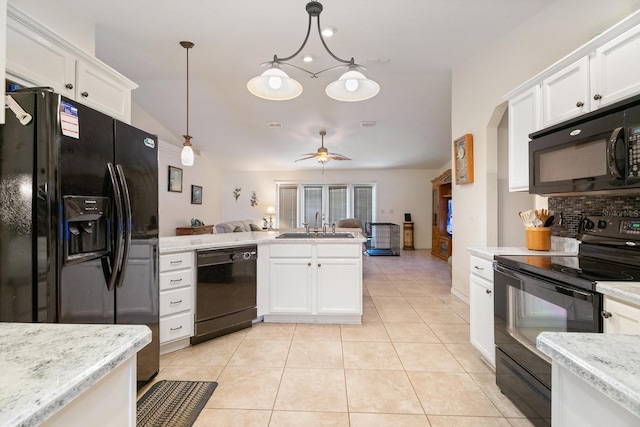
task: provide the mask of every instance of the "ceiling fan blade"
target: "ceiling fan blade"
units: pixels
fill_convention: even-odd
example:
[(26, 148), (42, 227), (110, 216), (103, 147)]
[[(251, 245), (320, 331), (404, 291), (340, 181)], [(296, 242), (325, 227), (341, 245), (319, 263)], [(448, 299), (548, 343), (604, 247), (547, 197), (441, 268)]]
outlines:
[(331, 158), (333, 160), (352, 160), (352, 159), (340, 154), (336, 153), (329, 153), (329, 158)]
[(295, 162), (301, 161), (303, 160), (312, 159), (316, 157), (316, 155), (312, 155), (307, 157), (306, 157), (295, 160)]

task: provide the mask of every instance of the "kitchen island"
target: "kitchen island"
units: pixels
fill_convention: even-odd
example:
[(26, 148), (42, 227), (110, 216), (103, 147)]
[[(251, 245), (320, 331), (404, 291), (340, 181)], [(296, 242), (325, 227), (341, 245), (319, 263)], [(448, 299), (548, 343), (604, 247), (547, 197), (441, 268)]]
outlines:
[[(161, 301), (164, 292), (170, 292), (173, 282), (187, 293), (187, 282), (192, 296), (191, 311), (197, 300), (197, 274), (195, 261), (199, 250), (223, 249), (251, 245), (257, 245), (256, 300), (258, 320), (269, 322), (280, 322), (354, 324), (361, 323), (362, 309), (362, 254), (366, 237), (354, 229), (337, 229), (336, 236), (329, 232), (316, 235), (312, 232), (308, 235), (302, 230), (286, 230), (287, 238), (277, 237), (286, 231), (240, 232), (189, 236), (160, 237), (160, 277)], [(191, 332), (187, 324), (177, 325), (178, 316), (194, 317), (185, 306), (180, 313), (164, 313), (161, 307), (160, 318), (161, 338), (164, 327), (169, 328), (168, 337), (173, 329), (174, 334), (167, 340), (161, 339), (161, 354), (187, 346)], [(345, 232), (352, 234), (345, 238)], [(185, 297), (176, 300), (185, 301)]]
[(136, 426), (136, 353), (151, 341), (151, 330), (145, 325), (85, 325), (26, 323), (0, 323), (0, 426), (91, 426)]

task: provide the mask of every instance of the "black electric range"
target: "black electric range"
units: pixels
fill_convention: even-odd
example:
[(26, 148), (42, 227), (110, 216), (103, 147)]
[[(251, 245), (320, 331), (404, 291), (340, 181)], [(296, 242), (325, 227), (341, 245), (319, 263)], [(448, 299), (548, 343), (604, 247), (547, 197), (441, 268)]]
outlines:
[(526, 255), (496, 256), (495, 260), (501, 264), (546, 278), (563, 282), (582, 289), (595, 290), (596, 282), (640, 282), (640, 219), (636, 218), (602, 217), (584, 217), (581, 222), (578, 238), (581, 242), (578, 255), (566, 256)]

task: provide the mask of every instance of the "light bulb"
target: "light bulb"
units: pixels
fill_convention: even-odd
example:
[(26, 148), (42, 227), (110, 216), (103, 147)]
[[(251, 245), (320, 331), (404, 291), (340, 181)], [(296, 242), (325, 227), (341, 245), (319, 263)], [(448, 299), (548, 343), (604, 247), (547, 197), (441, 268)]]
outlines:
[(349, 79), (345, 81), (345, 86), (348, 91), (353, 92), (357, 90), (359, 85), (357, 80), (355, 79)]
[(276, 76), (271, 76), (268, 81), (269, 87), (275, 90), (280, 89), (282, 85), (282, 80), (280, 77)]
[(192, 147), (190, 146), (184, 145), (181, 154), (181, 159), (182, 165), (187, 166), (192, 166), (194, 163), (194, 153)]

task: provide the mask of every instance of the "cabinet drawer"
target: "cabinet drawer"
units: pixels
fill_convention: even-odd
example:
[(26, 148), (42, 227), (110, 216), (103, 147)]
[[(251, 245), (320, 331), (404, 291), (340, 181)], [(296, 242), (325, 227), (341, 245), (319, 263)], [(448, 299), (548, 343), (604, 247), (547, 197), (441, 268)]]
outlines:
[(188, 288), (184, 288), (166, 291), (160, 293), (160, 316), (169, 315), (189, 310), (191, 310), (192, 306), (191, 296), (192, 290), (189, 286)]
[(492, 266), (493, 262), (479, 257), (471, 256), (470, 267), (470, 272), (493, 282), (493, 271)]
[(160, 273), (160, 289), (161, 291), (179, 288), (184, 287), (191, 286), (193, 282), (193, 270), (191, 269), (172, 272)]
[(179, 253), (164, 255), (160, 255), (160, 272), (189, 268), (193, 267), (192, 256), (192, 252), (183, 252)]
[(184, 313), (163, 318), (160, 319), (160, 344), (175, 340), (181, 338), (192, 336), (193, 324), (194, 322), (192, 313), (190, 311)]
[(355, 245), (351, 244), (318, 244), (317, 251), (318, 257), (322, 257), (326, 258), (333, 257), (339, 257), (341, 258), (348, 257), (352, 258), (359, 257), (362, 251), (362, 244)]
[(308, 244), (272, 244), (270, 250), (270, 256), (273, 257), (300, 258), (310, 258), (312, 255), (312, 245)]

